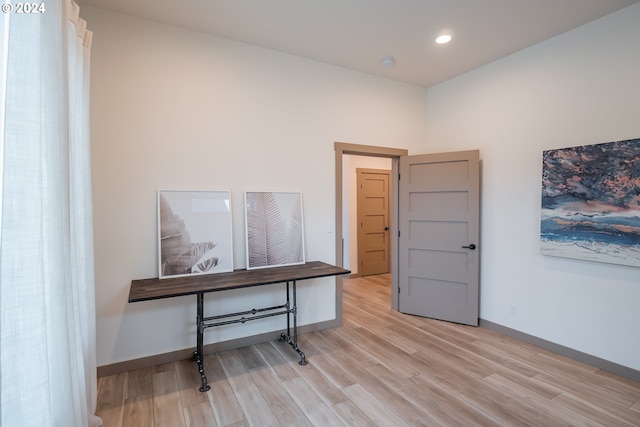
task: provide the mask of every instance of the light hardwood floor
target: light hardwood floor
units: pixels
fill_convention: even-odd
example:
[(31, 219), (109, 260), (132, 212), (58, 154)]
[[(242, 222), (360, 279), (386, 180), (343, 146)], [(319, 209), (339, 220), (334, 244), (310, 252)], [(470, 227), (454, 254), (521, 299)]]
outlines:
[(481, 327), (476, 328), (400, 314), (390, 309), (389, 275), (344, 280), (344, 323), (341, 327), (300, 335), (299, 344), (310, 362), (307, 366), (298, 366), (299, 356), (286, 344), (276, 341), (205, 356), (205, 366), (211, 389), (205, 393), (198, 392), (199, 379), (194, 363), (186, 360), (99, 378), (98, 415), (103, 418), (105, 427), (273, 426), (523, 426), (640, 426), (640, 384), (538, 348)]

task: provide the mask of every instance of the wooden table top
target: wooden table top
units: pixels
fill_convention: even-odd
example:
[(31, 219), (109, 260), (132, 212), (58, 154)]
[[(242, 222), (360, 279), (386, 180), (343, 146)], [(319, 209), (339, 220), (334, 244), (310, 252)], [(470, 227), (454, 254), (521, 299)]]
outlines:
[(266, 285), (286, 282), (347, 274), (351, 271), (318, 261), (313, 261), (298, 265), (282, 266), (248, 270), (242, 269), (229, 272), (160, 279), (156, 278), (132, 280), (129, 295), (129, 303), (134, 302), (227, 290), (232, 289)]

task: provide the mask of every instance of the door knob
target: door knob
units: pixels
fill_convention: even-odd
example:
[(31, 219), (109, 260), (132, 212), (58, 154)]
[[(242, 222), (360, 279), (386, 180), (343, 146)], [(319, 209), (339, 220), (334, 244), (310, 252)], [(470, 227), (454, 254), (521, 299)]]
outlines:
[(385, 227), (384, 230), (384, 231), (388, 231), (389, 229), (389, 227)]
[(473, 244), (471, 244), (467, 246), (462, 246), (462, 248), (471, 249), (469, 250), (474, 250), (476, 249), (476, 245), (472, 243)]

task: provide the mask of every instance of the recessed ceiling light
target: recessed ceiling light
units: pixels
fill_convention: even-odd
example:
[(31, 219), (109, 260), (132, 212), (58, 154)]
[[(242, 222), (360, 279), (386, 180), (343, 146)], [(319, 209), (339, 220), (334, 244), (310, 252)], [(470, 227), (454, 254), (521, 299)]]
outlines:
[(437, 44), (445, 44), (450, 42), (452, 38), (453, 37), (449, 34), (443, 34), (439, 36), (435, 40)]
[(392, 57), (386, 57), (381, 60), (382, 65), (386, 66), (384, 67), (389, 67), (394, 65), (395, 63), (395, 59)]

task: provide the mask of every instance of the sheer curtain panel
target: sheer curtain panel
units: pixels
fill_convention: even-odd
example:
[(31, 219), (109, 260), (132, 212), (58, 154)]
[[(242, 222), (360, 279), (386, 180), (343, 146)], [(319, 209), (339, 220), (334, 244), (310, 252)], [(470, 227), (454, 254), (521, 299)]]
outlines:
[(3, 427), (49, 426), (72, 427), (98, 426), (102, 422), (95, 415), (97, 389), (95, 343), (95, 314), (89, 128), (89, 61), (91, 34), (79, 16), (79, 7), (71, 0), (45, 0), (37, 13), (23, 14), (12, 12), (1, 14), (3, 36), (0, 105), (2, 132), (0, 143), (1, 177), (0, 244), (0, 421)]

